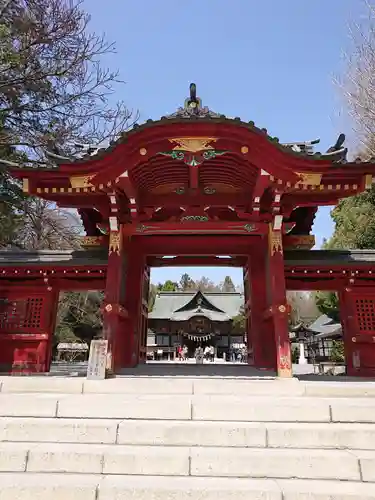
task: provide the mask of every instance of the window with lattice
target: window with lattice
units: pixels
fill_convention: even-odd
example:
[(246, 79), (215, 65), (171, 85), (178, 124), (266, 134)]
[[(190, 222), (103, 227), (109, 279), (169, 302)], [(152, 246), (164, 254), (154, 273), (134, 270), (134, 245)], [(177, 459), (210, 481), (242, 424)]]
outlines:
[(9, 303), (2, 304), (0, 308), (0, 332), (33, 332), (38, 330), (41, 326), (42, 321), (43, 301), (43, 297), (32, 297), (22, 300), (9, 301)]
[(359, 330), (365, 332), (375, 332), (375, 300), (372, 298), (359, 298), (355, 300), (356, 305), (357, 321)]

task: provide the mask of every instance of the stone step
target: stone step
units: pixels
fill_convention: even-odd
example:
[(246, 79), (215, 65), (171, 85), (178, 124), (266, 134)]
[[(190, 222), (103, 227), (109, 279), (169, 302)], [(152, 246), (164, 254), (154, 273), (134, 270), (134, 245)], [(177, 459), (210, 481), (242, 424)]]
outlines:
[(375, 481), (375, 451), (290, 449), (249, 448), (150, 446), (102, 445), (93, 444), (21, 443), (9, 443), (0, 443), (0, 472), (18, 472), (78, 474), (133, 475), (222, 477), (322, 479), (328, 480)]
[(149, 420), (82, 419), (37, 418), (19, 418), (1, 417), (0, 422), (0, 442), (46, 442), (67, 443), (141, 445), (238, 447), (301, 448), (350, 449), (375, 450), (375, 424), (309, 423), (241, 422), (225, 422)]
[(148, 395), (82, 394), (78, 395), (64, 394), (15, 394), (1, 393), (0, 398), (0, 417), (48, 417), (71, 418), (121, 419), (145, 419), (178, 420), (267, 422), (271, 421), (284, 422), (346, 422), (375, 423), (375, 398), (311, 398), (272, 396), (192, 395)]
[(81, 377), (44, 377), (2, 376), (0, 380), (0, 393), (31, 393), (74, 394), (126, 394), (209, 395), (233, 395), (244, 396), (248, 395), (269, 396), (276, 396), (335, 397), (364, 397), (375, 398), (375, 382), (350, 382), (343, 379), (339, 382), (310, 382), (300, 381), (295, 378), (286, 380), (272, 379), (206, 377), (138, 376), (120, 377), (103, 381), (87, 380)]
[(52, 500), (65, 500), (71, 498), (77, 500), (145, 500), (220, 500), (375, 500), (375, 484), (340, 481), (283, 480), (259, 479), (182, 477), (124, 476), (112, 476), (81, 475), (2, 473), (0, 477), (1, 490), (0, 495), (1, 500)]

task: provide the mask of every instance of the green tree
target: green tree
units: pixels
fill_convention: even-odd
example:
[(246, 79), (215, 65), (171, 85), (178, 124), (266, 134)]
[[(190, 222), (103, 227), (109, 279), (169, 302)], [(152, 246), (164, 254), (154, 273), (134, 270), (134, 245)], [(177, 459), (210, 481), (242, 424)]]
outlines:
[(117, 73), (104, 68), (99, 61), (103, 61), (105, 56), (113, 52), (114, 46), (103, 38), (90, 31), (90, 17), (82, 8), (83, 1), (77, 0), (12, 0), (4, 3), (0, 10), (0, 118), (4, 127), (9, 131), (7, 145), (20, 146), (29, 153), (29, 160), (38, 159), (43, 152), (42, 147), (48, 145), (51, 139), (69, 149), (69, 142), (88, 140), (103, 141), (126, 129), (130, 114), (123, 101), (111, 106), (114, 87), (119, 81)]
[(337, 322), (340, 322), (340, 315), (339, 300), (338, 296), (336, 292), (330, 292), (318, 291), (315, 295), (316, 304), (319, 310), (323, 314), (325, 314)]
[(16, 162), (20, 162), (24, 160), (24, 155), (16, 152), (16, 149), (10, 145), (10, 139), (9, 134), (2, 123), (0, 123), (0, 246), (5, 247), (14, 244), (18, 232), (22, 225), (23, 220), (22, 213), (22, 209), (26, 198), (22, 190), (20, 183), (14, 179), (10, 177), (4, 164), (1, 164), (1, 160)]
[(368, 158), (375, 156), (375, 87), (373, 83), (373, 76), (375, 72), (375, 0), (365, 0), (361, 2), (362, 10), (361, 15), (356, 21), (351, 23), (348, 32), (350, 43), (346, 52), (345, 63), (342, 74), (337, 80), (349, 115), (359, 143), (359, 150)]
[(167, 280), (167, 281), (163, 283), (159, 283), (158, 285), (151, 283), (149, 289), (149, 293), (148, 308), (149, 312), (151, 312), (154, 306), (155, 300), (158, 293), (158, 292), (163, 291), (178, 291), (179, 287), (178, 283), (174, 282), (171, 280)]
[(103, 299), (103, 292), (92, 291), (86, 292), (67, 292), (60, 294), (59, 305), (57, 317), (56, 331), (60, 341), (71, 341), (78, 339), (89, 343), (95, 336), (99, 334), (102, 328), (102, 319), (100, 309)]
[(168, 280), (163, 283), (159, 283), (157, 287), (158, 291), (178, 291), (178, 284), (179, 283)]
[(235, 286), (230, 276), (226, 276), (224, 279), (223, 283), (221, 285), (221, 291), (225, 292), (226, 293), (233, 292), (237, 291), (236, 290)]
[(179, 284), (182, 291), (194, 290), (196, 287), (196, 285), (193, 279), (186, 273), (184, 273), (181, 277)]
[(239, 313), (232, 319), (232, 332), (235, 334), (240, 335), (246, 333), (247, 325), (244, 306), (243, 305), (240, 309)]
[(330, 361), (337, 363), (342, 363), (345, 361), (345, 357), (344, 342), (340, 340), (333, 341), (330, 357)]
[(0, 3), (0, 223), (0, 247), (14, 245), (25, 248), (63, 248), (72, 245), (72, 234), (64, 222), (67, 217), (52, 204), (26, 198), (19, 183), (8, 176), (8, 169), (20, 165), (50, 167), (53, 155), (69, 157), (82, 148), (82, 144), (111, 140), (128, 127), (131, 114), (122, 101), (114, 104), (111, 95), (116, 84), (120, 83), (116, 74), (102, 66), (103, 57), (113, 52), (114, 47), (103, 38), (90, 31), (88, 14), (82, 9), (82, 0), (41, 0), (13, 0)]
[(373, 186), (370, 190), (355, 196), (341, 200), (337, 206), (332, 210), (331, 215), (335, 224), (335, 228), (333, 236), (323, 245), (327, 249), (375, 249), (375, 189)]
[[(373, 0), (365, 0), (362, 5), (364, 9), (359, 22), (353, 23), (349, 31), (350, 46), (347, 52), (344, 70), (342, 76), (337, 79), (357, 138), (357, 153), (362, 159), (367, 160), (375, 155), (375, 88), (372, 77), (375, 72), (375, 4)], [(335, 230), (331, 239), (325, 243), (325, 248), (332, 249), (375, 249), (375, 190), (373, 186), (369, 191), (340, 201), (331, 214), (335, 224)]]
[(195, 288), (203, 292), (215, 292), (220, 291), (220, 287), (217, 285), (211, 280), (207, 277), (203, 276), (200, 279), (195, 282)]
[(150, 283), (149, 290), (148, 307), (148, 311), (151, 312), (154, 306), (155, 300), (158, 292), (158, 288), (156, 284)]

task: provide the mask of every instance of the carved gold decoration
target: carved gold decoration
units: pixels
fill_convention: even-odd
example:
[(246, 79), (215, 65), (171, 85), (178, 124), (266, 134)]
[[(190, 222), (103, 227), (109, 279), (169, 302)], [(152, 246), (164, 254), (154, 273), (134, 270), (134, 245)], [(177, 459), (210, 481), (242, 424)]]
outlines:
[(141, 147), (139, 151), (140, 155), (145, 156), (147, 153), (147, 149), (143, 147), (142, 149)]
[(180, 151), (184, 151), (194, 153), (201, 151), (211, 150), (214, 149), (210, 143), (218, 141), (216, 138), (202, 137), (188, 137), (184, 138), (173, 138), (168, 140), (175, 145), (172, 150)]
[(371, 174), (366, 174), (365, 177), (365, 189), (369, 189), (373, 186), (372, 185), (373, 178)]
[(109, 248), (109, 256), (113, 253), (120, 254), (121, 240), (121, 235), (119, 232), (115, 231), (111, 231), (110, 233)]
[(322, 174), (318, 173), (302, 173), (296, 172), (296, 173), (300, 178), (301, 179), (297, 182), (300, 184), (307, 185), (316, 186), (320, 185), (322, 176)]
[(269, 247), (270, 255), (272, 256), (276, 253), (278, 253), (282, 254), (283, 252), (282, 239), (282, 235), (281, 231), (274, 231), (271, 224), (269, 224)]
[(109, 313), (110, 312), (111, 312), (113, 308), (111, 304), (107, 304), (104, 309), (105, 309), (105, 311)]
[(250, 149), (246, 146), (242, 146), (241, 149), (241, 153), (243, 154), (247, 154), (249, 150)]
[(74, 188), (86, 188), (94, 186), (90, 182), (93, 176), (87, 176), (89, 175), (85, 176), (74, 176), (70, 177), (70, 183), (73, 189)]
[(286, 312), (286, 307), (284, 305), (280, 305), (278, 308), (279, 312), (284, 313)]
[(285, 345), (279, 345), (278, 348), (278, 375), (281, 377), (291, 377), (292, 375), (292, 368), (290, 351), (290, 347), (291, 346), (283, 344)]
[(206, 215), (188, 215), (180, 218), (180, 221), (183, 222), (208, 222), (209, 220), (208, 216)]
[(25, 178), (23, 178), (23, 192), (25, 193), (29, 193), (29, 179)]
[(229, 185), (231, 184), (219, 183), (214, 183), (209, 186), (216, 190), (217, 193), (236, 193), (241, 192), (242, 189), (240, 187)]
[(315, 244), (315, 235), (284, 235), (283, 240), (283, 244), (284, 248), (289, 249), (309, 249), (309, 250), (313, 248)]
[(81, 238), (81, 245), (84, 247), (99, 247), (104, 245), (105, 244), (106, 238), (102, 236), (85, 236)]
[(152, 194), (156, 194), (158, 195), (174, 193), (182, 194), (184, 194), (179, 192), (182, 187), (183, 189), (183, 186), (181, 186), (181, 183), (171, 183), (167, 184), (162, 184), (151, 189), (150, 191)]

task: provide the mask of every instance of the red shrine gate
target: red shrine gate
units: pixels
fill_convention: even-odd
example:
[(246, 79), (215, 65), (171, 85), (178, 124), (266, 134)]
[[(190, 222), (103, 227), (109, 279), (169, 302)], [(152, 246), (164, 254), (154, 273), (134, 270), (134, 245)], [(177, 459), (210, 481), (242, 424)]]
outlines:
[[(52, 341), (59, 290), (105, 290), (108, 260), (107, 255), (99, 248), (94, 248), (73, 252), (25, 252), (20, 253), (0, 252), (0, 372), (18, 372), (49, 371)], [(284, 255), (284, 267), (286, 288), (290, 290), (338, 290), (340, 297), (340, 310), (343, 321), (346, 362), (349, 375), (373, 376), (375, 372), (374, 312), (375, 306), (375, 251), (354, 251), (350, 252), (310, 250), (285, 250)], [(229, 258), (220, 258), (208, 255), (212, 249), (205, 247), (206, 255), (181, 256), (167, 259), (157, 256), (142, 257), (144, 273), (140, 280), (142, 293), (139, 297), (139, 313), (134, 315), (140, 323), (130, 323), (131, 319), (125, 307), (118, 310), (106, 306), (105, 316), (117, 315), (125, 328), (113, 346), (119, 368), (143, 362), (145, 358), (147, 314), (145, 306), (148, 289), (149, 266), (174, 266), (207, 265), (243, 266), (245, 271), (245, 291), (254, 304), (251, 309), (247, 308), (249, 342), (253, 348), (253, 355), (249, 359), (249, 363), (256, 367), (275, 367), (274, 336), (256, 335), (256, 320), (266, 330), (270, 315), (269, 309), (263, 312), (257, 308), (261, 297), (251, 293), (249, 279), (248, 257), (241, 255)], [(164, 238), (139, 237), (139, 249), (146, 251), (150, 244), (159, 252), (167, 243)], [(255, 272), (251, 278), (258, 283)], [(262, 268), (254, 266), (260, 274)], [(132, 277), (137, 277), (138, 272), (134, 272)], [(167, 254), (172, 250), (169, 246)]]
[[(14, 370), (45, 371), (50, 365), (51, 340), (59, 290), (102, 289), (106, 292), (103, 306), (104, 336), (108, 339), (112, 369), (115, 373), (144, 361), (146, 356), (147, 300), (150, 265), (163, 265), (163, 255), (177, 255), (175, 262), (209, 265), (229, 263), (244, 267), (249, 350), (249, 363), (256, 367), (276, 370), (279, 376), (291, 377), (291, 365), (286, 289), (327, 289), (339, 291), (348, 369), (349, 374), (367, 375), (375, 373), (374, 279), (375, 266), (369, 253), (364, 261), (353, 253), (313, 251), (314, 238), (310, 233), (318, 206), (335, 204), (339, 199), (359, 193), (372, 185), (375, 162), (347, 162), (343, 135), (326, 154), (313, 153), (313, 143), (282, 144), (250, 122), (227, 118), (203, 107), (193, 85), (184, 106), (171, 116), (155, 121), (150, 120), (124, 134), (106, 150), (90, 148), (82, 158), (68, 158), (56, 151), (46, 151), (51, 161), (51, 167), (38, 169), (6, 163), (15, 177), (22, 179), (25, 192), (56, 202), (59, 206), (77, 208), (86, 231), (85, 250), (74, 252), (19, 254), (3, 253), (0, 257), (0, 316), (0, 366)], [(218, 255), (229, 256), (225, 262)]]

